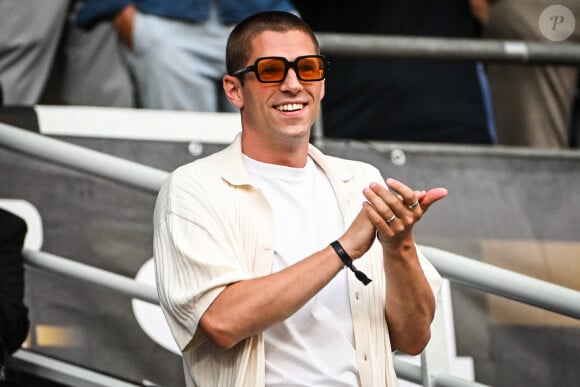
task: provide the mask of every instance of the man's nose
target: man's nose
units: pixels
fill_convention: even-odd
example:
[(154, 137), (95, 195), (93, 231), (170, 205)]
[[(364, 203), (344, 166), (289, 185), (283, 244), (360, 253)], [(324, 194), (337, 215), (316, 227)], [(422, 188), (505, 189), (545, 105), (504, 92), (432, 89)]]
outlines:
[(300, 80), (299, 80), (296, 72), (293, 68), (289, 68), (286, 77), (282, 83), (281, 86), (281, 90), (294, 91), (294, 92), (299, 91), (303, 88), (303, 86)]

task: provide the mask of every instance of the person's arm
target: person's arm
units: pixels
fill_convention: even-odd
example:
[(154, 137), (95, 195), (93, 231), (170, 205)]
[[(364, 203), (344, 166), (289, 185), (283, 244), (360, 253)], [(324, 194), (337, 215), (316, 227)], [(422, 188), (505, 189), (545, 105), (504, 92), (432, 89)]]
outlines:
[[(420, 264), (413, 235), (413, 226), (420, 219), (431, 204), (447, 196), (447, 189), (438, 188), (425, 192), (417, 192), (396, 180), (388, 178), (387, 185), (391, 190), (375, 182), (363, 191), (369, 202), (364, 205), (365, 211), (377, 230), (377, 237), (382, 247), (387, 286), (385, 312), (393, 350), (398, 350), (411, 354), (419, 354), (430, 340), (430, 324), (433, 318), (435, 309), (435, 301), (433, 293)], [(387, 222), (394, 214), (393, 221)], [(417, 200), (419, 205), (413, 205)]]
[(477, 21), (483, 25), (486, 25), (489, 17), (489, 9), (490, 3), (492, 3), (496, 0), (469, 0), (471, 12), (473, 16)]
[(129, 49), (133, 49), (133, 27), (136, 8), (134, 4), (129, 4), (124, 8), (112, 19), (112, 23), (120, 38), (123, 42)]
[[(200, 327), (208, 338), (219, 347), (230, 348), (245, 339), (261, 332), (276, 323), (284, 320), (293, 314), (324, 287), (343, 268), (343, 263), (332, 247), (328, 246), (322, 250), (281, 271), (262, 277), (242, 281), (228, 285), (208, 308), (201, 318)], [(375, 237), (375, 230), (362, 210), (339, 241), (353, 259), (361, 257), (371, 246)]]

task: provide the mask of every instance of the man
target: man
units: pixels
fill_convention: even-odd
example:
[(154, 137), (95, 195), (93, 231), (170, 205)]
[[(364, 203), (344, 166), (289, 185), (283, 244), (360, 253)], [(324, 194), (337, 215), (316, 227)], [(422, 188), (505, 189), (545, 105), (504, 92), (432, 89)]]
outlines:
[(431, 204), (447, 195), (444, 188), (418, 192), (391, 178), (386, 187), (377, 169), (367, 164), (326, 156), (309, 144), (310, 129), (316, 119), (324, 93), (324, 80), (328, 66), (309, 27), (299, 17), (283, 12), (265, 12), (246, 18), (230, 33), (226, 53), (228, 72), (222, 82), (229, 101), (241, 111), (242, 133), (227, 149), (177, 169), (160, 190), (154, 214), (154, 250), (158, 291), (163, 311), (183, 355), (187, 386), (396, 386), (391, 353), (395, 350), (418, 354), (428, 342), (440, 277), (416, 248), (411, 229)]
[(0, 207), (0, 375), (4, 372), (3, 368), (6, 360), (5, 356), (15, 352), (25, 340), (29, 328), (28, 310), (24, 303), (24, 271), (22, 255), (22, 250), (27, 227), (23, 219), (5, 210)]

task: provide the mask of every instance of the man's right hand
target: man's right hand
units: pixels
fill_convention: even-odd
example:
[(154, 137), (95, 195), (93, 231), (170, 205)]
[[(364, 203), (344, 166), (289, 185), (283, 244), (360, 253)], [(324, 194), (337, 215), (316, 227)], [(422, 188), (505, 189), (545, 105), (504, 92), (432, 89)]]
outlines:
[(120, 38), (123, 42), (129, 49), (133, 49), (133, 30), (134, 18), (136, 10), (134, 4), (130, 4), (121, 11), (112, 21), (114, 27), (119, 35)]
[(361, 210), (339, 241), (345, 250), (353, 260), (359, 258), (369, 250), (375, 240), (376, 234), (376, 229), (369, 219), (363, 208)]

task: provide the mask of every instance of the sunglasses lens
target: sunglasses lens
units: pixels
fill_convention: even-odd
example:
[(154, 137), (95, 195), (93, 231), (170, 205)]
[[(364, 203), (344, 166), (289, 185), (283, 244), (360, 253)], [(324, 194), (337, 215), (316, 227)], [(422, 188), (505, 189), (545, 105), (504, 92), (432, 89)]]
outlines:
[(262, 81), (268, 82), (272, 82), (281, 81), (284, 77), (285, 72), (286, 68), (286, 64), (283, 60), (270, 58), (258, 60), (257, 67), (257, 71), (258, 79)]
[(297, 63), (297, 67), (299, 75), (302, 80), (310, 81), (321, 80), (325, 77), (325, 63), (321, 58), (317, 57), (304, 57), (299, 59)]

